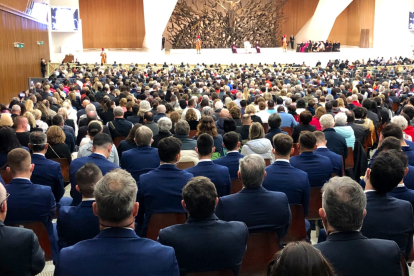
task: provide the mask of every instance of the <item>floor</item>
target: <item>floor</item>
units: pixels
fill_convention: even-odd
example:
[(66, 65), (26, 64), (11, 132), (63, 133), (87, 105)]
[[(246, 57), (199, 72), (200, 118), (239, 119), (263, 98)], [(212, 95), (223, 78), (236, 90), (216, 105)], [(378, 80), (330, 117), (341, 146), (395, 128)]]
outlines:
[[(113, 64), (114, 61), (123, 64), (137, 63), (141, 64), (146, 63), (162, 63), (164, 62), (176, 64), (184, 63), (195, 64), (204, 62), (208, 64), (215, 63), (227, 64), (234, 63), (268, 63), (273, 64), (273, 62), (284, 64), (287, 63), (296, 63), (301, 64), (304, 62), (309, 65), (314, 66), (320, 60), (324, 66), (331, 59), (347, 59), (351, 61), (373, 58), (382, 57), (386, 59), (396, 56), (411, 57), (413, 48), (409, 47), (386, 49), (363, 48), (342, 46), (341, 52), (302, 53), (300, 53), (290, 50), (286, 53), (283, 53), (282, 48), (262, 48), (260, 55), (253, 49), (254, 53), (248, 53), (243, 49), (238, 49), (238, 54), (232, 54), (230, 49), (202, 49), (201, 54), (196, 54), (196, 49), (175, 49), (164, 51), (147, 51), (143, 49), (133, 50), (123, 50), (121, 49), (107, 50), (108, 64)], [(81, 53), (75, 53), (75, 58), (82, 63), (91, 63), (100, 62), (100, 50), (85, 50)], [(54, 54), (51, 58), (53, 63), (60, 62), (63, 60), (64, 54)]]

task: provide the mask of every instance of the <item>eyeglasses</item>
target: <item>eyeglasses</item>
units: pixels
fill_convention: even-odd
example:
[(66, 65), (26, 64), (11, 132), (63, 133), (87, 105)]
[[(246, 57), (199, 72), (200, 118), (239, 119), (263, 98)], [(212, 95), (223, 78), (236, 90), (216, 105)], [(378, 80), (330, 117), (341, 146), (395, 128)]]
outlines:
[(0, 204), (0, 208), (2, 206), (4, 202), (6, 202), (8, 198), (10, 195), (8, 192), (6, 195), (6, 197)]

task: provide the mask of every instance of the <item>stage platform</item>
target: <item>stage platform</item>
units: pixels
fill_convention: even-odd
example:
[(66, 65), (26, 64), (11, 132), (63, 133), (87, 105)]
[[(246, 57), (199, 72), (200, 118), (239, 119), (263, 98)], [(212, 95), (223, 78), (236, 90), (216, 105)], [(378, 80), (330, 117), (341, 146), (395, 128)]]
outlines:
[[(340, 59), (347, 59), (351, 61), (373, 58), (382, 57), (386, 59), (397, 56), (412, 57), (412, 47), (387, 49), (362, 48), (342, 46), (341, 52), (300, 53), (289, 49), (287, 53), (283, 53), (282, 48), (262, 48), (260, 54), (256, 53), (254, 48), (252, 53), (248, 53), (242, 48), (238, 49), (238, 54), (232, 54), (231, 49), (202, 49), (201, 54), (197, 54), (195, 49), (174, 49), (163, 51), (148, 51), (144, 49), (131, 50), (107, 49), (108, 64), (115, 62), (123, 64), (137, 63), (141, 64), (150, 62), (160, 64), (164, 62), (178, 64), (182, 62), (191, 64), (204, 63), (208, 64), (215, 63), (227, 64), (234, 63), (240, 64), (249, 63), (259, 64), (259, 62), (263, 63), (273, 64), (273, 62), (284, 64), (289, 63), (297, 63), (301, 64), (304, 62), (309, 65), (314, 66), (319, 60), (324, 66), (329, 60)], [(85, 50), (81, 53), (75, 53), (75, 57), (82, 63), (91, 63), (100, 62), (100, 50)], [(65, 54), (56, 54), (52, 57), (52, 62), (61, 62)]]

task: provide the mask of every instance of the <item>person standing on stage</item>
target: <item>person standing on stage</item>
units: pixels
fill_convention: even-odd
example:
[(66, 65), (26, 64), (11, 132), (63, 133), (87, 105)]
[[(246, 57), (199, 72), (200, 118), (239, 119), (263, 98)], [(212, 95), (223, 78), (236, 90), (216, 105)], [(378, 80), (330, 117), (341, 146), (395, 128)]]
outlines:
[(100, 55), (101, 57), (101, 64), (106, 64), (107, 62), (107, 55), (105, 51), (104, 52), (104, 48), (102, 48), (102, 51)]
[(287, 42), (286, 35), (284, 35), (282, 39), (282, 42), (283, 52), (287, 52)]
[(290, 40), (291, 48), (293, 51), (294, 47), (294, 43), (295, 39), (293, 35), (291, 35)]
[(256, 49), (257, 53), (261, 53), (260, 45), (259, 44), (257, 40), (256, 43)]
[(43, 58), (41, 58), (41, 62), (40, 64), (41, 68), (42, 78), (45, 78), (46, 72), (46, 64), (47, 66), (45, 59)]
[(201, 54), (201, 48), (202, 42), (199, 35), (198, 37), (197, 35), (196, 46), (197, 54)]
[(164, 48), (165, 45), (165, 37), (162, 37), (162, 51), (165, 47)]
[(233, 55), (235, 53), (237, 53), (237, 49), (235, 41), (232, 46), (232, 51)]

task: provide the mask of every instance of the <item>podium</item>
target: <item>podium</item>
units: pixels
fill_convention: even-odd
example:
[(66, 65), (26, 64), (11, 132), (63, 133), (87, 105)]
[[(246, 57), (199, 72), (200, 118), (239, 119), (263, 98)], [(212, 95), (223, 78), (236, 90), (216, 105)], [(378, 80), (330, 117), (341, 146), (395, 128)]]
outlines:
[(63, 61), (65, 63), (73, 63), (75, 59), (74, 56), (75, 55), (67, 54), (69, 55), (65, 55), (65, 57)]

